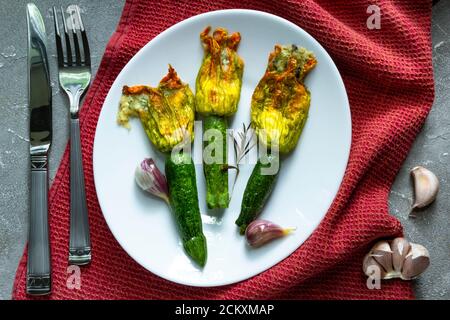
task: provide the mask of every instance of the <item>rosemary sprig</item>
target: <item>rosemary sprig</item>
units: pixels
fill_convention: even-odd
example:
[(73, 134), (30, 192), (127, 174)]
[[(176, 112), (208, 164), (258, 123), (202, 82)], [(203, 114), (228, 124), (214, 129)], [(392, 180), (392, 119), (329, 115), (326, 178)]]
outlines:
[(235, 159), (235, 165), (228, 165), (224, 166), (224, 170), (234, 169), (236, 170), (236, 174), (230, 195), (230, 200), (233, 193), (235, 186), (237, 180), (240, 172), (240, 165), (242, 161), (245, 157), (250, 151), (250, 150), (256, 146), (256, 142), (253, 142), (253, 136), (254, 131), (251, 127), (251, 122), (247, 127), (243, 122), (243, 130), (237, 133), (238, 138), (234, 133), (234, 131), (230, 133), (231, 138), (233, 139), (233, 143)]

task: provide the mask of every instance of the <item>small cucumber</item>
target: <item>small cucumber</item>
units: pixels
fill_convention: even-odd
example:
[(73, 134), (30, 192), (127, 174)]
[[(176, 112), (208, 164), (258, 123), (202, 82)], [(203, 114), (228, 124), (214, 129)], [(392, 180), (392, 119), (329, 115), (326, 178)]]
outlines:
[[(235, 223), (239, 228), (241, 234), (244, 234), (249, 223), (256, 219), (261, 212), (267, 200), (273, 189), (279, 170), (280, 161), (278, 156), (272, 155), (268, 155), (259, 159), (252, 172), (245, 189), (241, 206), (241, 211), (239, 216)], [(270, 168), (276, 169), (272, 172)]]
[(206, 239), (203, 233), (202, 226), (202, 222), (198, 202), (198, 195), (196, 181), (195, 167), (190, 155), (185, 153), (178, 153), (168, 157), (165, 166), (165, 171), (168, 183), (170, 203), (175, 216), (176, 221), (182, 240), (184, 248), (188, 255), (197, 263), (202, 267), (205, 265), (207, 257), (207, 250)]
[[(218, 162), (210, 163), (204, 158), (203, 168), (206, 182), (206, 199), (208, 208), (227, 208), (229, 203), (228, 182), (228, 170), (225, 169), (227, 161), (227, 121), (225, 117), (210, 115), (205, 117), (203, 124), (205, 133), (209, 130), (213, 129), (218, 131), (212, 133), (210, 137), (207, 136), (209, 141), (204, 142), (204, 150), (206, 151), (206, 155), (211, 155), (213, 161), (215, 156), (216, 156), (222, 159)], [(215, 154), (217, 150), (221, 151), (220, 155)], [(217, 139), (218, 134), (220, 134), (221, 139)]]

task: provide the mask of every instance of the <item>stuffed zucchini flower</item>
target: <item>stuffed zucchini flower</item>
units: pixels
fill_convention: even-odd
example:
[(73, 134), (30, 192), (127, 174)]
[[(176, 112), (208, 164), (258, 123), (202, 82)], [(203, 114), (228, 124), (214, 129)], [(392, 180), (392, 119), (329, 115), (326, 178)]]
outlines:
[(204, 159), (203, 166), (207, 191), (206, 200), (208, 208), (227, 208), (229, 203), (228, 180), (227, 159), (227, 130), (228, 126), (227, 117), (232, 116), (237, 110), (240, 97), (244, 64), (242, 59), (237, 55), (237, 49), (242, 36), (237, 32), (230, 34), (223, 28), (218, 28), (210, 35), (211, 28), (207, 27), (199, 36), (204, 48), (204, 57), (197, 76), (196, 85), (196, 110), (204, 119), (203, 126), (204, 136), (209, 137), (208, 133), (214, 132), (218, 133), (208, 138), (204, 145), (204, 150), (213, 150), (210, 155), (213, 160)]
[(238, 104), (240, 97), (242, 82), (243, 69), (244, 65), (243, 61), (238, 55), (236, 51), (241, 38), (238, 32), (229, 35), (226, 29), (218, 28), (210, 35), (210, 27), (208, 27), (199, 35), (204, 47), (204, 58), (196, 80), (196, 111), (205, 115), (232, 116), (237, 110)]
[(251, 107), (251, 121), (257, 135), (269, 148), (279, 148), (279, 153), (288, 153), (294, 149), (296, 145), (306, 121), (310, 104), (310, 93), (303, 83), (303, 79), (311, 69), (315, 66), (317, 62), (313, 54), (305, 49), (292, 45), (284, 46), (276, 45), (274, 51), (270, 54), (267, 68), (265, 73), (253, 93)]
[(187, 135), (191, 136), (189, 142), (193, 141), (194, 111), (194, 96), (188, 85), (182, 82), (170, 64), (168, 73), (160, 82), (157, 88), (141, 85), (129, 87), (124, 85), (117, 120), (119, 124), (129, 128), (128, 122), (130, 117), (137, 117), (139, 118), (148, 137), (160, 152), (169, 152), (177, 145), (182, 144)]
[[(158, 150), (165, 153), (171, 152), (174, 147), (191, 143), (193, 139), (194, 111), (194, 96), (188, 85), (182, 82), (173, 68), (169, 65), (169, 72), (160, 82), (157, 88), (142, 85), (129, 87), (124, 85), (118, 113), (117, 121), (121, 126), (129, 127), (128, 121), (130, 117), (138, 117), (149, 139)], [(204, 267), (207, 259), (207, 245), (206, 238), (203, 233), (201, 216), (198, 204), (198, 195), (196, 181), (195, 167), (190, 153), (182, 150), (180, 152), (171, 154), (166, 157), (165, 170), (166, 178), (157, 167), (152, 159), (144, 159), (135, 171), (135, 178), (138, 185), (144, 190), (165, 200), (171, 207), (185, 252), (199, 267)]]
[(291, 152), (296, 146), (307, 118), (310, 105), (310, 93), (303, 82), (305, 77), (316, 65), (317, 61), (313, 53), (304, 48), (300, 48), (295, 45), (276, 45), (274, 51), (270, 54), (266, 71), (253, 93), (251, 105), (251, 123), (260, 141), (265, 144), (270, 151), (270, 155), (260, 157), (247, 183), (241, 206), (241, 211), (236, 223), (240, 230), (241, 234), (245, 233), (248, 225), (260, 214), (274, 187), (281, 163), (279, 153), (285, 154)]

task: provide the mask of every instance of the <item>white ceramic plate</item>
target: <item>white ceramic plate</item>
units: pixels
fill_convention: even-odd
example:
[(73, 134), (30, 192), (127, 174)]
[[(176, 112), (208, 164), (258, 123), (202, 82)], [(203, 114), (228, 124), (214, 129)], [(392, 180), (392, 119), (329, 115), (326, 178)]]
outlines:
[[(225, 10), (198, 15), (175, 25), (154, 38), (131, 59), (114, 82), (104, 103), (99, 119), (95, 138), (93, 159), (95, 183), (100, 205), (107, 223), (112, 232), (125, 251), (142, 266), (157, 275), (171, 281), (192, 286), (219, 286), (241, 281), (263, 272), (289, 256), (307, 239), (323, 219), (337, 192), (347, 164), (351, 141), (351, 121), (349, 105), (342, 79), (333, 61), (321, 45), (297, 25), (276, 16), (261, 12), (246, 10)], [(201, 164), (196, 165), (199, 201), (208, 248), (208, 259), (204, 270), (197, 268), (184, 253), (173, 218), (165, 203), (139, 190), (134, 181), (134, 171), (137, 164), (146, 157), (154, 157), (160, 169), (164, 169), (164, 159), (155, 150), (148, 140), (138, 120), (132, 120), (130, 131), (116, 125), (116, 115), (123, 85), (147, 84), (155, 86), (166, 73), (168, 63), (172, 64), (184, 82), (188, 82), (194, 92), (196, 76), (204, 54), (198, 35), (208, 25), (227, 28), (230, 32), (239, 31), (242, 37), (238, 52), (245, 62), (242, 92), (238, 111), (229, 126), (237, 129), (250, 120), (250, 103), (253, 90), (264, 73), (268, 57), (275, 44), (296, 44), (313, 51), (317, 57), (318, 65), (307, 77), (306, 83), (311, 92), (312, 100), (309, 117), (297, 147), (283, 163), (276, 187), (263, 212), (262, 217), (284, 226), (297, 227), (296, 233), (257, 249), (249, 248), (234, 223), (239, 213), (242, 195), (253, 165), (249, 164), (243, 167), (229, 208), (223, 212), (208, 211), (205, 202), (205, 185)], [(197, 131), (194, 147), (194, 159), (201, 163), (201, 131)], [(230, 145), (229, 154), (233, 153)]]

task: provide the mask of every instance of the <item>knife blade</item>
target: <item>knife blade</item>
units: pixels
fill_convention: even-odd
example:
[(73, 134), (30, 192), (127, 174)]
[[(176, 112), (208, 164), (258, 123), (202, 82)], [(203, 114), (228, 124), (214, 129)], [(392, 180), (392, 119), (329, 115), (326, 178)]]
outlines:
[(46, 35), (44, 22), (39, 10), (34, 4), (28, 3), (27, 8), (28, 42), (28, 86), (30, 117), (30, 147), (31, 173), (30, 214), (28, 244), (27, 277), (27, 294), (42, 295), (51, 293), (51, 272), (48, 215), (48, 153), (50, 148), (52, 136), (52, 99), (48, 60), (46, 50)]

